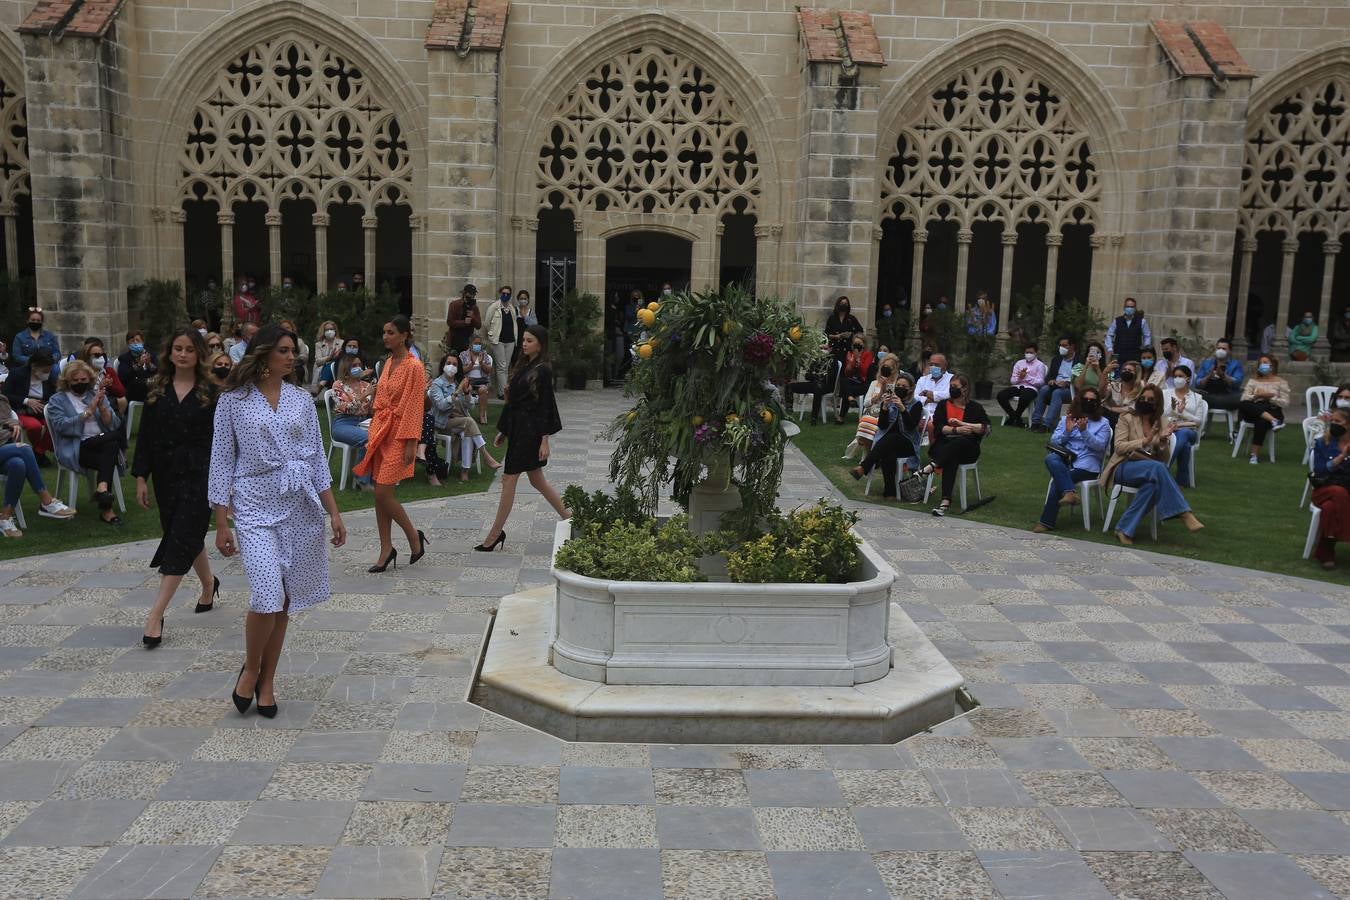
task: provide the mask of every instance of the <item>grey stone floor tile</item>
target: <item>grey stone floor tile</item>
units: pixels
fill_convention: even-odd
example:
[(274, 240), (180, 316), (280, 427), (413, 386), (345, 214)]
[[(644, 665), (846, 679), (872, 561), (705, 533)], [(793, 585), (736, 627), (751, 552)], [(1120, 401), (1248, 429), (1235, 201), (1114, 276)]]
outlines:
[(3, 844), (9, 846), (47, 847), (70, 846), (100, 846), (115, 842), (141, 813), (148, 803), (142, 800), (86, 800), (80, 801), (48, 800), (35, 810), (5, 837)]
[(831, 852), (771, 852), (766, 855), (779, 900), (818, 900), (823, 897), (882, 898), (887, 896), (886, 888), (870, 856), (865, 853)]
[(1152, 738), (1155, 744), (1182, 769), (1194, 771), (1263, 771), (1264, 766), (1231, 739), (1219, 737), (1189, 737), (1160, 736)]
[(1149, 820), (1132, 810), (1119, 808), (1084, 808), (1058, 807), (1048, 810), (1047, 814), (1060, 830), (1073, 848), (1080, 851), (1155, 851), (1176, 849), (1170, 842), (1156, 830)]
[(336, 898), (411, 898), (430, 897), (435, 884), (442, 847), (386, 847), (340, 846), (335, 848), (314, 892), (321, 896)]
[(989, 806), (994, 807), (1033, 806), (1034, 802), (1011, 771), (1001, 770), (961, 769), (957, 770), (930, 770), (926, 772), (938, 800), (945, 805), (951, 807)]
[(64, 701), (36, 723), (45, 726), (111, 726), (120, 727), (129, 723), (148, 702), (148, 698), (140, 699), (118, 699), (114, 698), (80, 699), (72, 698)]
[(427, 802), (453, 802), (458, 799), (465, 779), (465, 767), (457, 765), (440, 765), (389, 763), (375, 764), (373, 771), (365, 785), (360, 798), (364, 800), (405, 800)]
[(691, 769), (714, 768), (740, 769), (742, 765), (740, 759), (734, 755), (732, 747), (715, 745), (651, 745), (650, 750), (651, 766), (662, 768), (687, 768)]
[(156, 800), (194, 800), (251, 801), (257, 799), (272, 776), (278, 763), (269, 761), (259, 762), (205, 762), (189, 761), (179, 765), (157, 794)]
[(1137, 732), (1117, 711), (1109, 709), (1078, 708), (1074, 709), (1047, 709), (1042, 712), (1062, 736), (1071, 737), (1116, 737), (1135, 736)]
[(1251, 825), (1259, 831), (1279, 850), (1285, 852), (1350, 854), (1350, 826), (1326, 812), (1282, 810), (1244, 810), (1239, 814)]
[(843, 796), (832, 772), (827, 771), (759, 769), (743, 772), (751, 803), (756, 806), (805, 807), (832, 807), (846, 805)]
[(1288, 772), (1283, 774), (1284, 779), (1325, 809), (1332, 810), (1350, 810), (1350, 774), (1340, 773), (1300, 772)]
[(1234, 738), (1300, 738), (1301, 733), (1268, 711), (1262, 710), (1240, 710), (1197, 709), (1198, 714), (1226, 736)]
[(823, 747), (829, 766), (833, 769), (869, 770), (873, 771), (914, 768), (915, 763), (909, 753), (897, 745), (880, 745), (876, 746), (862, 745), (853, 746), (845, 745)]
[(1009, 768), (1015, 770), (1053, 769), (1059, 770), (1092, 768), (1088, 762), (1080, 755), (1066, 737), (1032, 737), (1028, 738), (989, 738), (990, 743)]
[(978, 856), (996, 889), (1005, 900), (1092, 900), (1110, 900), (1111, 895), (1084, 862), (1080, 854), (1070, 851), (979, 851)]
[(870, 851), (948, 851), (969, 849), (969, 844), (947, 810), (939, 807), (861, 807), (851, 810), (859, 832)]
[(1106, 706), (1118, 709), (1182, 709), (1186, 706), (1156, 684), (1094, 684), (1089, 687)]
[(660, 853), (655, 850), (609, 849), (574, 849), (560, 848), (553, 852), (551, 872), (550, 898), (587, 898), (591, 900), (663, 900), (663, 891)]
[(253, 803), (229, 840), (229, 844), (271, 846), (300, 845), (330, 847), (337, 844), (341, 837), (353, 810), (354, 803), (349, 801), (260, 801)]
[(762, 850), (756, 827), (756, 819), (749, 808), (723, 807), (664, 806), (656, 809), (656, 824), (659, 843), (662, 850), (734, 850), (755, 851)]
[(652, 804), (656, 802), (651, 768), (603, 768), (564, 766), (559, 769), (559, 804)]
[(136, 727), (125, 727), (110, 740), (99, 748), (95, 756), (100, 759), (185, 761), (191, 759), (194, 753), (215, 731), (209, 728)]
[(557, 812), (555, 805), (459, 803), (456, 807), (447, 842), (447, 846), (511, 848), (552, 848), (554, 844), (554, 831)]
[(1102, 772), (1103, 776), (1136, 808), (1164, 807), (1217, 808), (1225, 805), (1188, 774), (1180, 772), (1113, 770)]
[(560, 766), (562, 752), (561, 748), (562, 742), (551, 736), (538, 733), (481, 733), (474, 747), (471, 760), (474, 765), (515, 766)]
[(1285, 855), (1273, 853), (1215, 853), (1189, 852), (1184, 855), (1228, 900), (1269, 900), (1275, 896), (1285, 900), (1334, 900), (1334, 896), (1303, 871)]
[(82, 767), (79, 761), (0, 761), (0, 801), (45, 801), (62, 784)]
[(73, 900), (173, 900), (192, 896), (221, 851), (217, 846), (120, 846), (110, 848), (94, 866), (72, 895)]

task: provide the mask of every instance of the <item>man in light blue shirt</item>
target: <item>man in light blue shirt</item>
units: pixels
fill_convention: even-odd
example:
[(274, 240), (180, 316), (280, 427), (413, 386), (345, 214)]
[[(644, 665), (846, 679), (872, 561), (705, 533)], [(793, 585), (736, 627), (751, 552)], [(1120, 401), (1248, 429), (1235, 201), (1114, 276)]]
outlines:
[(228, 352), (234, 364), (238, 365), (241, 361), (246, 353), (249, 345), (252, 339), (259, 330), (257, 325), (253, 323), (245, 323), (240, 330), (241, 340), (232, 346)]
[(1063, 505), (1078, 505), (1081, 501), (1076, 489), (1078, 483), (1096, 479), (1100, 474), (1105, 453), (1110, 445), (1112, 430), (1108, 421), (1102, 416), (1100, 398), (1095, 388), (1085, 388), (1071, 406), (1070, 413), (1059, 421), (1051, 440), (1052, 445), (1068, 452), (1071, 460), (1052, 450), (1044, 458), (1053, 483), (1039, 521), (1033, 529), (1036, 533), (1044, 533), (1055, 529), (1059, 507)]

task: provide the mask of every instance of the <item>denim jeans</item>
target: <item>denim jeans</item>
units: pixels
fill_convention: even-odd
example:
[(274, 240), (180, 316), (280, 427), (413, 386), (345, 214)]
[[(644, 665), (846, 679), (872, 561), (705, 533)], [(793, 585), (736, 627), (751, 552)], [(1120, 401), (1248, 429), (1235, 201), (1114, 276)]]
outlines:
[[(354, 459), (351, 466), (359, 464), (364, 457), (369, 434), (367, 429), (359, 427), (359, 419), (353, 416), (341, 415), (334, 417), (332, 424), (332, 438), (339, 442), (351, 445), (354, 449)], [(370, 478), (357, 478), (359, 482), (370, 483)]]
[(3, 506), (13, 508), (18, 501), (26, 481), (37, 494), (45, 492), (46, 488), (38, 466), (35, 454), (30, 446), (15, 444), (0, 445), (0, 471), (6, 478)]
[(1179, 485), (1186, 487), (1194, 487), (1189, 481), (1190, 464), (1195, 445), (1198, 441), (1198, 429), (1187, 427), (1178, 429), (1175, 433), (1176, 439), (1176, 444), (1172, 460), (1176, 467), (1176, 480)]
[(1046, 384), (1039, 389), (1035, 403), (1032, 410), (1032, 425), (1040, 424), (1053, 431), (1057, 424), (1062, 406), (1071, 401), (1071, 391), (1069, 387), (1059, 388), (1051, 384)]
[(1039, 522), (1049, 528), (1055, 528), (1061, 499), (1064, 493), (1074, 489), (1077, 483), (1098, 478), (1099, 472), (1070, 467), (1057, 453), (1047, 453), (1044, 461), (1053, 483), (1053, 487), (1048, 496)]
[(1137, 492), (1117, 523), (1116, 529), (1129, 537), (1133, 537), (1144, 515), (1156, 504), (1159, 518), (1163, 520), (1170, 519), (1191, 510), (1165, 463), (1154, 460), (1131, 461), (1120, 463), (1113, 476), (1116, 484), (1137, 488)]

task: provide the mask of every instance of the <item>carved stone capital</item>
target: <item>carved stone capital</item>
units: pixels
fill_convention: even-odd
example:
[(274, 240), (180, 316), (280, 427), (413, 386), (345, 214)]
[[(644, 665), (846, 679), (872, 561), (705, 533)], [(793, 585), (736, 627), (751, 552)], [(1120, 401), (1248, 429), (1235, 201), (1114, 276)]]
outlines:
[(378, 216), (374, 215), (367, 215), (362, 217), (361, 222), (363, 229), (376, 229), (378, 226)]
[(957, 240), (959, 244), (969, 244), (973, 242), (973, 231), (965, 229), (960, 229), (957, 234)]
[(314, 213), (312, 216), (312, 225), (316, 227), (329, 227), (331, 220), (329, 213)]
[(527, 217), (525, 221), (526, 230), (530, 232), (537, 232), (538, 230), (539, 224), (537, 216), (535, 217)]
[(1122, 246), (1125, 240), (1125, 236), (1122, 234), (1111, 234), (1109, 238), (1110, 245), (1114, 248), (1118, 248)]
[(270, 227), (280, 227), (282, 224), (282, 214), (278, 211), (268, 211), (265, 215), (265, 224)]
[(1254, 253), (1257, 251), (1259, 244), (1257, 240), (1253, 238), (1244, 238), (1241, 243), (1241, 249), (1247, 253)]
[(872, 230), (872, 239), (875, 241), (881, 241), (883, 237), (883, 229), (875, 225)]
[(235, 223), (235, 214), (232, 212), (217, 212), (216, 219), (218, 224), (221, 225), (233, 226)]
[(1102, 235), (1094, 234), (1089, 237), (1090, 246), (1095, 250), (1101, 250), (1108, 244), (1108, 235)]
[(187, 211), (181, 208), (174, 208), (169, 211), (169, 220), (176, 225), (182, 225), (186, 223), (187, 217)]
[(419, 214), (414, 214), (409, 216), (409, 225), (411, 230), (416, 231), (420, 231), (425, 230), (427, 223), (427, 216)]
[(510, 217), (511, 228), (516, 231), (520, 231), (524, 228), (525, 218), (519, 215)]
[(1328, 256), (1336, 256), (1341, 252), (1342, 246), (1339, 242), (1333, 241), (1326, 241), (1323, 246), (1323, 253)]
[(1001, 232), (1000, 241), (1003, 246), (1014, 246), (1018, 243), (1019, 235), (1015, 230)]
[(925, 230), (916, 228), (913, 233), (912, 238), (914, 244), (926, 244), (928, 237), (928, 232)]
[(1046, 245), (1052, 247), (1060, 247), (1063, 243), (1064, 237), (1062, 233), (1052, 232), (1046, 235)]
[(1299, 241), (1295, 239), (1288, 239), (1281, 242), (1281, 246), (1282, 250), (1285, 255), (1292, 255), (1296, 254), (1299, 248)]
[(168, 218), (166, 209), (162, 207), (152, 207), (150, 211), (152, 221), (158, 224), (162, 224), (166, 222)]

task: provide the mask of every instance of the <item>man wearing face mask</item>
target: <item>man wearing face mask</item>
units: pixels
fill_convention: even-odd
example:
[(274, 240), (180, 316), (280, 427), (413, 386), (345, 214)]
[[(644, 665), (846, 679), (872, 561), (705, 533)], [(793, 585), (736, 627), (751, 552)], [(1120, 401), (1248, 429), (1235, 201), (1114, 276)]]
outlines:
[(1196, 372), (1196, 367), (1193, 361), (1184, 355), (1175, 337), (1165, 337), (1160, 342), (1161, 355), (1164, 361), (1164, 373), (1170, 377), (1172, 369), (1179, 365), (1184, 365), (1192, 372)]
[(259, 330), (259, 326), (250, 322), (241, 326), (240, 335), (240, 341), (233, 345), (228, 351), (233, 363), (237, 365), (242, 361), (250, 343)]
[(933, 353), (930, 357), (928, 370), (919, 377), (915, 386), (915, 396), (923, 403), (925, 418), (931, 418), (938, 403), (949, 398), (952, 376), (947, 370), (947, 361), (943, 353)]
[(45, 330), (45, 315), (41, 307), (30, 307), (27, 312), (27, 327), (16, 334), (10, 346), (11, 362), (16, 366), (28, 366), (31, 355), (38, 349), (46, 350), (54, 361), (61, 358), (58, 339), (52, 332)]
[(1139, 360), (1143, 347), (1152, 346), (1151, 332), (1146, 318), (1138, 312), (1135, 298), (1127, 297), (1124, 302), (1123, 314), (1113, 320), (1107, 331), (1104, 342), (1108, 357), (1117, 364)]
[(1195, 376), (1194, 389), (1202, 394), (1211, 409), (1236, 410), (1240, 399), (1245, 372), (1242, 363), (1232, 355), (1231, 342), (1225, 337), (1216, 341), (1213, 353), (1201, 362)]
[(1053, 449), (1047, 453), (1044, 461), (1053, 483), (1038, 523), (1032, 528), (1037, 534), (1055, 530), (1060, 505), (1079, 505), (1081, 499), (1076, 487), (1079, 483), (1096, 479), (1101, 472), (1104, 456), (1110, 445), (1112, 434), (1111, 426), (1102, 415), (1100, 396), (1096, 388), (1087, 388), (1073, 401), (1068, 414), (1060, 420), (1050, 442)]
[(476, 302), (477, 288), (472, 284), (466, 284), (460, 296), (449, 304), (447, 315), (447, 343), (450, 349), (457, 354), (467, 350), (474, 335), (482, 326), (482, 318)]
[(1075, 342), (1069, 335), (1059, 338), (1056, 358), (1047, 365), (1046, 382), (1039, 388), (1032, 412), (1031, 431), (1045, 433), (1057, 425), (1061, 408), (1071, 400), (1071, 385), (1075, 375)]
[[(1037, 356), (1038, 349), (1036, 343), (1027, 343), (1024, 348), (1023, 357), (1014, 364), (1010, 378), (1010, 386), (999, 393), (996, 399), (1007, 416), (1006, 425), (1020, 428), (1025, 426), (1023, 415), (1029, 405), (1036, 400), (1039, 391), (1046, 381), (1047, 367)], [(1015, 397), (1017, 404), (1015, 411), (1012, 404)]]
[(149, 380), (158, 372), (158, 361), (156, 355), (146, 347), (143, 332), (134, 329), (126, 333), (127, 345), (128, 349), (119, 356), (117, 368), (119, 377), (126, 390), (127, 400), (137, 402), (145, 402)]
[(510, 361), (514, 351), (516, 336), (516, 322), (512, 307), (512, 289), (508, 284), (499, 289), (498, 302), (490, 304), (483, 318), (483, 331), (485, 342), (493, 359), (493, 390), (498, 399), (504, 398)]

